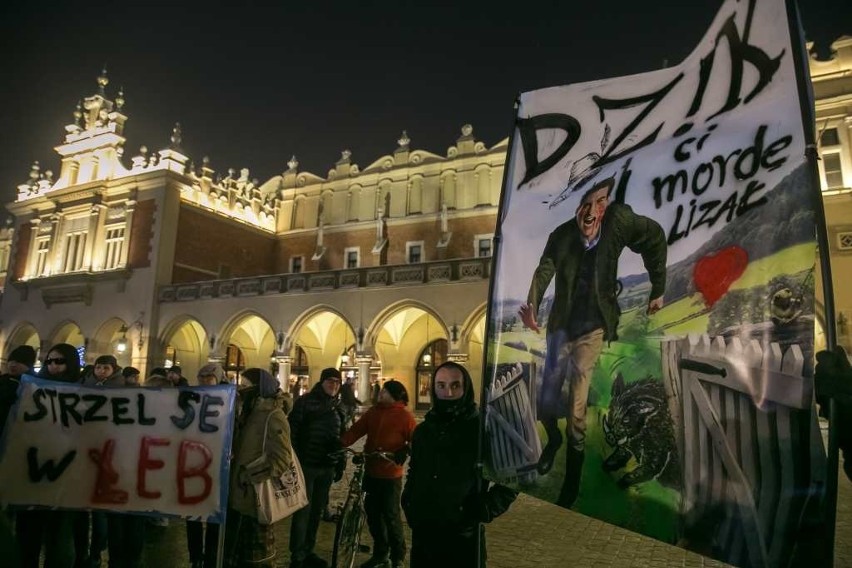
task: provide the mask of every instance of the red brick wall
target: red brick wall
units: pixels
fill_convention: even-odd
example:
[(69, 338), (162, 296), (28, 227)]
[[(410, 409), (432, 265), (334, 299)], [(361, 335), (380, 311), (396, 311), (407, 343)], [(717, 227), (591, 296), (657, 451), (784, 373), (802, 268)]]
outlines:
[(35, 228), (29, 223), (22, 223), (16, 230), (16, 241), (14, 255), (11, 261), (12, 263), (11, 272), (13, 280), (19, 280), (25, 275), (27, 266), (27, 257)]
[[(219, 273), (221, 265), (228, 266), (229, 277), (244, 277), (275, 273), (274, 266), (275, 237), (250, 228), (243, 224), (230, 221), (217, 215), (203, 212), (189, 206), (182, 205), (179, 216), (175, 257), (175, 264), (172, 281), (176, 283), (209, 280), (217, 278), (205, 271)], [(201, 272), (177, 266), (179, 264), (198, 268), (206, 272)]]
[[(452, 233), (452, 238), (442, 258), (437, 244), (440, 238), (440, 220), (435, 220), (398, 225), (390, 224), (387, 231), (388, 241), (387, 264), (406, 264), (406, 243), (412, 241), (424, 241), (425, 257), (427, 261), (446, 259), (469, 258), (475, 255), (473, 243), (474, 235), (495, 233), (496, 215), (489, 214), (480, 216), (449, 220), (448, 228)], [(372, 223), (368, 228), (343, 232), (326, 232), (322, 241), (327, 250), (319, 262), (311, 260), (316, 248), (316, 232), (281, 237), (277, 243), (274, 267), (276, 273), (289, 273), (290, 257), (303, 255), (303, 271), (341, 269), (344, 265), (344, 250), (349, 247), (360, 247), (360, 267), (375, 266), (378, 262), (372, 253), (376, 235), (375, 228)]]
[(151, 266), (151, 250), (153, 234), (154, 215), (156, 208), (156, 201), (152, 199), (138, 202), (133, 212), (133, 216), (131, 225), (128, 255), (128, 267), (133, 269)]

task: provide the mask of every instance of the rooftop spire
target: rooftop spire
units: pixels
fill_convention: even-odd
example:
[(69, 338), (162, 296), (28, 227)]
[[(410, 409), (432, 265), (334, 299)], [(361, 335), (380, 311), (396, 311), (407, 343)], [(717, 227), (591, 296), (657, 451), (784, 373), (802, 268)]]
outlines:
[(107, 84), (108, 86), (109, 80), (107, 74), (106, 64), (104, 64), (101, 74), (97, 79), (98, 88), (99, 88), (98, 92), (101, 96), (105, 96), (105, 88)]

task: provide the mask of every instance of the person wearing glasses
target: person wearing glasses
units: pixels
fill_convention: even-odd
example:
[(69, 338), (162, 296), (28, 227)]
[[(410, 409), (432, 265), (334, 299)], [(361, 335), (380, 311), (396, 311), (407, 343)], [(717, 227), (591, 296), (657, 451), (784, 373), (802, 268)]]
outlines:
[[(44, 544), (45, 566), (64, 568), (72, 568), (75, 564), (75, 546), (73, 534), (73, 522), (78, 512), (39, 510), (37, 511), (19, 511), (16, 520), (16, 536), (21, 553), (23, 568), (38, 568), (42, 546)], [(63, 343), (52, 346), (37, 376), (43, 379), (67, 383), (78, 383), (80, 378), (80, 363), (77, 349), (71, 345)]]

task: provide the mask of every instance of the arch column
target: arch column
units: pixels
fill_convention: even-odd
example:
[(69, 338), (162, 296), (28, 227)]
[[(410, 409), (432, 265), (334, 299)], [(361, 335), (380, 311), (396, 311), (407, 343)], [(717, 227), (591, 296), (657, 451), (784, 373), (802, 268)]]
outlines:
[(362, 403), (366, 406), (370, 406), (370, 401), (369, 394), (371, 393), (370, 384), (370, 366), (372, 362), (372, 357), (362, 354), (356, 357), (356, 362), (358, 366), (358, 390)]

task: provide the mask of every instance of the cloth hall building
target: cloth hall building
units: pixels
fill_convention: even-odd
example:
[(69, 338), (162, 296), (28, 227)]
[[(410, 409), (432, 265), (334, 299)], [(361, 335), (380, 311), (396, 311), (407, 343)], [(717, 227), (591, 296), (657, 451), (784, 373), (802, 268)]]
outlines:
[[(27, 181), (18, 186), (17, 199), (6, 206), (14, 221), (0, 232), (0, 364), (14, 347), (26, 343), (36, 348), (43, 360), (50, 345), (64, 341), (78, 347), (87, 363), (102, 354), (115, 354), (120, 364), (138, 367), (144, 375), (154, 367), (178, 364), (192, 383), (197, 370), (209, 361), (221, 362), (231, 377), (248, 367), (272, 368), (281, 378), (300, 377), (310, 385), (324, 367), (338, 367), (355, 380), (360, 399), (367, 400), (370, 378), (395, 378), (408, 386), (413, 407), (429, 406), (429, 377), (434, 366), (448, 359), (466, 362), (479, 389), (492, 249), (508, 140), (487, 147), (467, 124), (444, 156), (413, 148), (404, 131), (392, 152), (361, 168), (346, 150), (325, 177), (301, 170), (294, 157), (281, 174), (261, 183), (249, 178), (249, 170), (218, 172), (205, 160), (195, 164), (182, 151), (179, 125), (163, 149), (125, 157), (123, 93), (107, 94), (108, 78), (100, 76), (95, 93), (81, 101), (57, 151), (61, 163), (56, 176), (34, 163)], [(820, 144), (820, 174), (824, 189), (834, 280), (840, 284), (852, 271), (852, 37), (835, 41), (833, 58), (827, 61), (811, 60)], [(852, 315), (852, 288), (834, 285), (839, 343), (851, 347), (847, 321)]]

